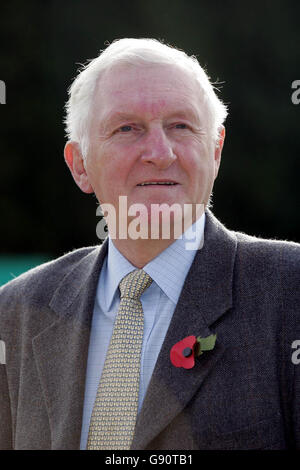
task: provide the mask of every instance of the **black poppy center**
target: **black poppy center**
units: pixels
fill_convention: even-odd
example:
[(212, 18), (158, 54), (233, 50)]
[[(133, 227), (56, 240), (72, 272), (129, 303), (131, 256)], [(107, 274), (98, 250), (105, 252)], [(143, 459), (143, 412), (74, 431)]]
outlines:
[(192, 349), (190, 347), (186, 347), (183, 351), (182, 353), (184, 357), (188, 357), (191, 356), (192, 352)]

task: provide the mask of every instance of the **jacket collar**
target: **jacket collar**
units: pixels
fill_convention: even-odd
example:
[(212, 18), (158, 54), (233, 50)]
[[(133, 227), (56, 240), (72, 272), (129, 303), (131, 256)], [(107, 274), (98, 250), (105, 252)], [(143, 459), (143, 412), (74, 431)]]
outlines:
[(89, 325), (91, 322), (94, 303), (99, 276), (104, 260), (107, 254), (108, 246), (108, 240), (105, 240), (102, 246), (97, 247), (86, 256), (79, 261), (75, 266), (65, 277), (55, 292), (49, 304), (50, 308), (56, 312), (60, 316), (70, 316), (75, 320)]

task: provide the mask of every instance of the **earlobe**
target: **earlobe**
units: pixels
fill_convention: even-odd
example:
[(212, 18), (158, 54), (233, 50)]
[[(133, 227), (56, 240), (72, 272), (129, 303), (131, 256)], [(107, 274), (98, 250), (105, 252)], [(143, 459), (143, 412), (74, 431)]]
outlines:
[(76, 183), (83, 192), (88, 193), (93, 193), (94, 191), (90, 184), (88, 176), (86, 170), (82, 153), (79, 144), (76, 142), (68, 141), (65, 146), (64, 155), (65, 161)]
[(220, 165), (221, 160), (221, 156), (224, 143), (225, 135), (225, 128), (222, 124), (221, 129), (219, 135), (218, 141), (215, 150), (215, 178), (217, 177)]
[(220, 149), (221, 147), (221, 152), (224, 144), (225, 136), (225, 128), (222, 124), (221, 128), (220, 137), (219, 144)]
[(65, 146), (64, 151), (64, 155), (65, 161), (71, 172), (72, 172), (73, 166), (73, 146), (74, 144), (72, 142), (68, 141)]

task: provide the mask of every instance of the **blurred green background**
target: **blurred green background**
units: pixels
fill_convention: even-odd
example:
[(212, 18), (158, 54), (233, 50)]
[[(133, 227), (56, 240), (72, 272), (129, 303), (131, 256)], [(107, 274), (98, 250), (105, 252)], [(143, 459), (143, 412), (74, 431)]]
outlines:
[(96, 236), (96, 200), (94, 196), (82, 194), (73, 181), (63, 159), (63, 150), (65, 142), (63, 119), (67, 90), (76, 74), (79, 65), (96, 56), (108, 41), (123, 37), (155, 37), (183, 49), (190, 54), (194, 54), (207, 70), (212, 80), (221, 82), (220, 97), (229, 105), (229, 116), (226, 122), (226, 138), (221, 168), (214, 192), (213, 211), (227, 227), (259, 236), (299, 241), (300, 229), (299, 198), (299, 136), (300, 106), (292, 103), (292, 82), (300, 78), (300, 3), (296, 1), (255, 1), (250, 2), (185, 0), (119, 1), (11, 1), (2, 1), (0, 18), (1, 56), (0, 79), (6, 82), (7, 104), (0, 106), (1, 138), (1, 244), (0, 273), (2, 282), (40, 262), (59, 256), (74, 248), (100, 243)]
[(44, 262), (48, 261), (48, 256), (45, 254), (33, 254), (24, 255), (20, 254), (0, 255), (0, 285), (2, 285), (18, 276), (29, 269), (39, 265)]

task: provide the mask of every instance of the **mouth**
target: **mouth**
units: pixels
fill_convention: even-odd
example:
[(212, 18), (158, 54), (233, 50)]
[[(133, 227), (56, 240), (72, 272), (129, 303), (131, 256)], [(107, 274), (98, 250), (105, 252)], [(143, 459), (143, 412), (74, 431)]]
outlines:
[(174, 186), (178, 185), (178, 183), (173, 181), (145, 181), (147, 182), (143, 182), (136, 185), (139, 186)]

